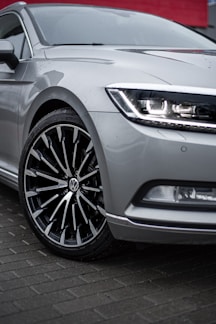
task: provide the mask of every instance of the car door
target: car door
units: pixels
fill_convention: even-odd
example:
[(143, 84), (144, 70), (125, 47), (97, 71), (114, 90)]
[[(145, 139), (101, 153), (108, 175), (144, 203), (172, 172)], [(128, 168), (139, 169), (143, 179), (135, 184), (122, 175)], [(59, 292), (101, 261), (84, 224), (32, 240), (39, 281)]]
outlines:
[(23, 77), (29, 60), (31, 56), (30, 48), (21, 20), (18, 15), (14, 13), (0, 15), (0, 39), (8, 40), (13, 44), (15, 53), (19, 61), (18, 65), (13, 71), (5, 62), (0, 62), (0, 177), (4, 177), (9, 178), (12, 182), (17, 181), (18, 166), (19, 160), (18, 125), (18, 116), (20, 101), (20, 97), (23, 85)]

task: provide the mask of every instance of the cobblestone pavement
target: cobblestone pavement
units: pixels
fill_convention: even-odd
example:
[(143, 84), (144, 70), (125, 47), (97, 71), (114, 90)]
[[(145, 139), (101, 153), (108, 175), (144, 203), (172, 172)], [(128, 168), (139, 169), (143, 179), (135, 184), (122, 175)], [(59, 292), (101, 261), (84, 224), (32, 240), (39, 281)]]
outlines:
[(133, 244), (127, 244), (124, 249), (120, 249), (112, 256), (106, 259), (89, 263), (82, 263), (64, 259), (51, 254), (47, 249), (43, 247), (31, 232), (21, 211), (17, 193), (0, 184), (0, 323), (14, 324), (37, 323), (55, 324), (80, 323), (134, 323), (138, 324), (155, 323), (161, 324), (180, 323), (201, 323), (216, 323), (216, 263), (215, 256), (216, 246), (181, 246), (143, 245), (138, 248)]

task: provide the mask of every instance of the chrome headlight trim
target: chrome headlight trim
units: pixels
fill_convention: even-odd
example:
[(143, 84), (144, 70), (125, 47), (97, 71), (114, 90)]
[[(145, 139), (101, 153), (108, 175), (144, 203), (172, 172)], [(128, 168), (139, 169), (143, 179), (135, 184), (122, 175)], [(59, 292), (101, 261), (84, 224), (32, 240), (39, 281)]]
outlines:
[(113, 83), (115, 84), (111, 84), (106, 87), (108, 89), (119, 89), (144, 90), (148, 90), (170, 92), (184, 93), (191, 94), (198, 94), (216, 96), (216, 89), (212, 88), (208, 88), (185, 86), (169, 85), (168, 83), (167, 85), (161, 84), (140, 83)]
[(206, 96), (212, 100), (214, 100), (215, 112), (216, 114), (216, 89), (210, 88), (190, 87), (169, 85), (153, 84), (127, 83), (116, 83), (116, 84), (107, 85), (106, 89), (111, 99), (121, 112), (129, 119), (135, 122), (141, 123), (150, 126), (164, 127), (169, 128), (189, 130), (207, 132), (216, 132), (216, 119), (212, 122), (206, 122), (205, 120), (199, 119), (193, 120), (185, 118), (174, 118), (167, 116), (161, 116), (159, 117), (155, 115), (145, 114), (141, 113), (128, 97), (125, 93), (125, 91), (132, 91), (136, 92), (142, 91), (159, 92), (166, 95), (172, 94), (176, 94), (182, 96), (191, 96), (195, 97), (202, 96)]

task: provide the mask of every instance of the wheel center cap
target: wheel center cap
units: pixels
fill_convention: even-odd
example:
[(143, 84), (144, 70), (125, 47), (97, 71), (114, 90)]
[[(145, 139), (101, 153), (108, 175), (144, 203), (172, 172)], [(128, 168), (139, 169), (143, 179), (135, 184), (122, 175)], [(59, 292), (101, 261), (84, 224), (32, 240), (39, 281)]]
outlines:
[(69, 181), (69, 188), (72, 192), (76, 192), (79, 188), (79, 181), (75, 178), (71, 178)]

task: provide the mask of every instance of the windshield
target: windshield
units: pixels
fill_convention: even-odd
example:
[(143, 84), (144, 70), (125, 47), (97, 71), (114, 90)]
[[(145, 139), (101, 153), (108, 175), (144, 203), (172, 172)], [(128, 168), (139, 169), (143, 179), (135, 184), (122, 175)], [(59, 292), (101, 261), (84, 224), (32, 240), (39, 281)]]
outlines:
[(171, 21), (155, 16), (148, 14), (130, 11), (99, 7), (66, 5), (30, 5), (28, 8), (36, 26), (41, 42), (48, 45), (75, 45), (79, 44), (96, 45), (124, 45), (151, 46), (175, 48), (212, 49), (216, 49), (216, 44), (203, 36)]

